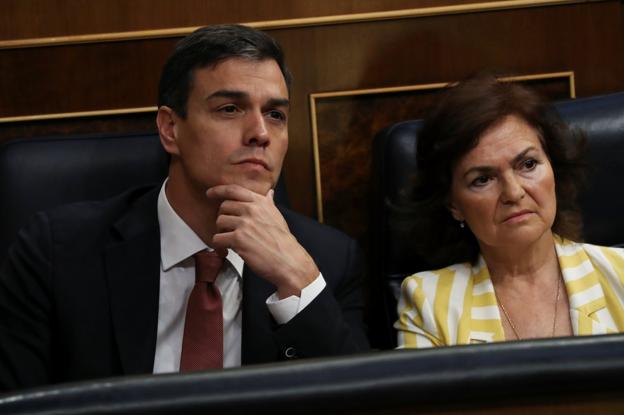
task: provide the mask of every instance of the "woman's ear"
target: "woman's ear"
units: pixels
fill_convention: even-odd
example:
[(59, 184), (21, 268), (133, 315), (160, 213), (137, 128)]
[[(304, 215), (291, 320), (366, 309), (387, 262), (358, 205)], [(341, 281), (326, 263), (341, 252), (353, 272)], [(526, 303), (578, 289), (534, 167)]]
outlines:
[(170, 107), (162, 106), (158, 109), (156, 121), (158, 128), (161, 144), (167, 153), (172, 154), (179, 155), (179, 150), (177, 142), (177, 129), (176, 127), (177, 117), (174, 111)]
[(447, 204), (447, 208), (451, 214), (454, 219), (460, 222), (466, 221), (465, 220), (464, 216), (461, 212), (452, 202), (448, 202)]

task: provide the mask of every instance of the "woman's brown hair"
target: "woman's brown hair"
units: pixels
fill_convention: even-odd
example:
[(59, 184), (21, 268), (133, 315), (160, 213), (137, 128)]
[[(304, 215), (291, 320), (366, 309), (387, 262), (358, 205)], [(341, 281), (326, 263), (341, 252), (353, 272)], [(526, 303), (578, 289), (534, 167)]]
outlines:
[(412, 191), (408, 195), (400, 226), (406, 226), (409, 233), (409, 242), (432, 267), (439, 267), (465, 261), (476, 262), (479, 252), (479, 246), (474, 234), (466, 227), (462, 229), (447, 208), (453, 171), (459, 160), (478, 144), (479, 139), (485, 131), (511, 114), (518, 117), (535, 129), (550, 160), (555, 176), (557, 209), (552, 231), (571, 240), (580, 240), (582, 227), (581, 215), (577, 200), (579, 185), (582, 181), (584, 164), (582, 159), (585, 142), (584, 136), (578, 132), (570, 130), (554, 108), (531, 89), (516, 83), (499, 81), (493, 75), (479, 75), (446, 89), (431, 109), (418, 136), (417, 151), (417, 174)]

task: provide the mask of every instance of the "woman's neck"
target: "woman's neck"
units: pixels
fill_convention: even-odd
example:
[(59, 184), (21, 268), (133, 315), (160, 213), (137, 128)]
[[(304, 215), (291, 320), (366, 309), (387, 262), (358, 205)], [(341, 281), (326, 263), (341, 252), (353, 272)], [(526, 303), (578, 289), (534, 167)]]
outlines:
[(510, 282), (519, 278), (527, 280), (527, 282), (534, 280), (541, 275), (552, 275), (553, 271), (559, 273), (559, 267), (552, 232), (548, 231), (543, 234), (537, 241), (526, 245), (518, 245), (501, 247), (481, 246), (481, 252), (487, 265), (491, 277), (494, 283), (499, 283), (504, 284)]

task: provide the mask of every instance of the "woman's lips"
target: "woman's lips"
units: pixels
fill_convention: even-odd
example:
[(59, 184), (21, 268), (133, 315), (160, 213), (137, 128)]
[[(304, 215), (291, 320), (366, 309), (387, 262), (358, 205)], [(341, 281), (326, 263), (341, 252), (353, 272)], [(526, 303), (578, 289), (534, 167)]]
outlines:
[(518, 212), (513, 213), (505, 218), (503, 222), (506, 223), (510, 223), (522, 221), (534, 213), (533, 211), (527, 210), (523, 210)]

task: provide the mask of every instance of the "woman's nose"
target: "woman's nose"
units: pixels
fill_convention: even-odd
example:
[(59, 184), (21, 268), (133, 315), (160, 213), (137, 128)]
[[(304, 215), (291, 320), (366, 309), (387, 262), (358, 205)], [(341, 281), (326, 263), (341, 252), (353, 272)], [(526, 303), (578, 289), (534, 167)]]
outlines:
[(521, 181), (513, 174), (509, 174), (504, 177), (502, 181), (501, 198), (504, 203), (514, 203), (520, 200), (525, 196), (526, 192), (523, 186)]

